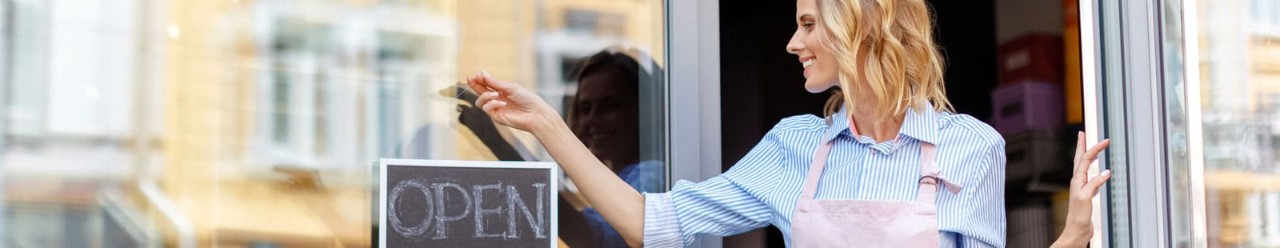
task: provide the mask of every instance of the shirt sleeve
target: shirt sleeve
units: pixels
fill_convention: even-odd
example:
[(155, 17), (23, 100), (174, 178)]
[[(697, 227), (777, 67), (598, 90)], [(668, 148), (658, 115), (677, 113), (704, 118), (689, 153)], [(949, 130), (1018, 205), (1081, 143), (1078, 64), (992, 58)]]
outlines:
[(966, 187), (962, 192), (965, 209), (963, 220), (967, 223), (974, 223), (963, 228), (957, 236), (956, 247), (1004, 247), (1007, 233), (1004, 200), (1004, 186), (1006, 160), (1003, 139), (986, 148), (973, 159), (981, 163), (982, 173), (981, 178), (976, 185)]
[(757, 196), (761, 189), (745, 185), (767, 185), (768, 180), (777, 180), (783, 157), (775, 135), (771, 132), (728, 172), (699, 183), (693, 183), (683, 180), (677, 183), (670, 192), (659, 194), (646, 194), (645, 205), (644, 241), (645, 247), (674, 247), (690, 245), (697, 238), (704, 236), (725, 236), (737, 234), (769, 225), (774, 216), (772, 210)]
[(958, 243), (957, 247), (968, 248), (978, 248), (997, 247), (991, 244), (984, 241), (965, 236), (961, 236), (961, 238)]
[(668, 193), (647, 193), (645, 196), (645, 207), (643, 233), (643, 245), (646, 247), (679, 247), (683, 246), (680, 228), (678, 224), (674, 209), (671, 209), (670, 197)]

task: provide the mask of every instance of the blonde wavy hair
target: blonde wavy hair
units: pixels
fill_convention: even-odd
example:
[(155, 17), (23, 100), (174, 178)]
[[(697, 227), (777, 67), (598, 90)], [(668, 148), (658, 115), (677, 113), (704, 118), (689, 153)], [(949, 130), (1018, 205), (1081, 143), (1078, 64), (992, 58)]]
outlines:
[[(920, 112), (925, 104), (931, 103), (936, 111), (954, 111), (945, 94), (943, 78), (943, 62), (933, 36), (933, 24), (932, 13), (925, 0), (817, 0), (819, 16), (818, 21), (829, 35), (820, 39), (833, 53), (840, 67), (839, 76), (839, 86), (824, 107), (826, 115), (837, 112), (842, 104), (851, 110), (854, 102), (861, 102), (860, 96), (871, 96), (869, 100), (879, 106), (875, 112), (877, 117), (889, 117), (904, 113), (908, 107)], [(864, 75), (865, 82), (856, 82), (858, 75)], [(863, 92), (868, 94), (854, 94), (853, 91)], [(858, 64), (860, 58), (865, 60)]]

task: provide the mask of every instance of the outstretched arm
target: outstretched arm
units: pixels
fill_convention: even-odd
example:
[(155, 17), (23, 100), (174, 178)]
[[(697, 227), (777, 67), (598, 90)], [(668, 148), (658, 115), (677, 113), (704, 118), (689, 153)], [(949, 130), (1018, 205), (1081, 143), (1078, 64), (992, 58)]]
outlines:
[(483, 72), (478, 75), (467, 78), (468, 86), (480, 95), (476, 103), (497, 123), (533, 133), (539, 141), (571, 179), (577, 184), (585, 197), (618, 232), (630, 246), (637, 247), (641, 245), (643, 238), (644, 198), (641, 194), (616, 175), (588, 150), (586, 146), (575, 136), (564, 121), (560, 119), (559, 114), (534, 93), (514, 83), (499, 81)]

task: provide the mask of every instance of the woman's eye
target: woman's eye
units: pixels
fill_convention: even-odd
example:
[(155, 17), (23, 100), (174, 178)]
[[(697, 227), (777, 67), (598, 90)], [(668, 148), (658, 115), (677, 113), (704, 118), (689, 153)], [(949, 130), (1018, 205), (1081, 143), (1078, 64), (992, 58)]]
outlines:
[(804, 23), (802, 26), (807, 30), (812, 30), (814, 26), (814, 23)]

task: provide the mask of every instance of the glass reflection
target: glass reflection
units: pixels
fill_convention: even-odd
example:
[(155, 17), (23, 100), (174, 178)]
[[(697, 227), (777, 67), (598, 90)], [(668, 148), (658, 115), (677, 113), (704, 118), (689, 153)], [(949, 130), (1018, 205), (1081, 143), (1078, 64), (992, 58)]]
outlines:
[[(567, 115), (569, 127), (591, 152), (615, 173), (636, 190), (643, 193), (665, 192), (665, 173), (663, 160), (653, 151), (648, 150), (642, 151), (641, 129), (641, 88), (651, 88), (662, 74), (659, 68), (641, 52), (631, 49), (613, 47), (584, 59), (578, 69), (578, 87)], [(626, 242), (588, 202), (585, 197), (575, 192), (564, 192), (569, 204), (561, 207), (573, 207), (571, 211), (561, 210), (561, 224), (585, 222), (589, 230), (580, 230), (584, 225), (567, 225), (563, 232), (592, 234), (589, 240), (566, 240), (570, 246), (610, 247), (627, 247)]]
[[(481, 70), (528, 85), (567, 114), (576, 104), (579, 60), (618, 43), (654, 56), (646, 60), (647, 67), (658, 71), (664, 54), (663, 1), (545, 0), (541, 1), (375, 0), (70, 1), (0, 0), (0, 110), (0, 199), (0, 247), (143, 247), (238, 246), (366, 247), (374, 245), (374, 167), (378, 158), (485, 160), (550, 160), (530, 135), (494, 126), (471, 105), (475, 98), (453, 87), (461, 77)], [(639, 158), (618, 160), (622, 168), (653, 161), (654, 169), (637, 170), (636, 177), (657, 180), (653, 190), (665, 190), (664, 138), (662, 105), (647, 101), (661, 98), (664, 83), (661, 76), (639, 80), (633, 119), (612, 119), (636, 125), (624, 149), (639, 149)], [(562, 231), (562, 241), (588, 236)], [(638, 76), (622, 80), (637, 83)]]
[[(1245, 1), (1187, 1), (1180, 8), (1194, 8), (1196, 16), (1182, 16), (1182, 22), (1173, 21), (1165, 23), (1165, 30), (1181, 30), (1185, 24), (1198, 33), (1198, 37), (1171, 37), (1168, 44), (1176, 49), (1183, 49), (1183, 39), (1197, 39), (1199, 45), (1187, 50), (1196, 52), (1185, 57), (1199, 60), (1186, 62), (1199, 69), (1199, 92), (1187, 92), (1188, 97), (1199, 97), (1200, 106), (1186, 106), (1199, 109), (1202, 118), (1185, 120), (1201, 123), (1201, 142), (1186, 145), (1203, 147), (1204, 174), (1186, 174), (1186, 163), (1173, 163), (1171, 195), (1175, 205), (1189, 202), (1188, 207), (1204, 207), (1204, 227), (1192, 227), (1190, 211), (1180, 206), (1173, 207), (1174, 242), (1182, 243), (1190, 239), (1190, 228), (1204, 228), (1209, 247), (1261, 247), (1280, 246), (1280, 207), (1280, 190), (1274, 182), (1280, 178), (1280, 167), (1276, 167), (1276, 158), (1280, 153), (1280, 89), (1280, 28), (1280, 0), (1250, 0)], [(1182, 118), (1185, 86), (1174, 83), (1166, 86), (1171, 96), (1180, 97), (1170, 102), (1171, 118)], [(1189, 177), (1201, 177), (1204, 182), (1204, 201), (1190, 200), (1192, 188), (1188, 184)], [(1188, 134), (1184, 126), (1175, 126), (1169, 135), (1170, 141), (1185, 141)], [(1173, 149), (1172, 161), (1185, 161), (1189, 157), (1180, 149)], [(1174, 51), (1165, 51), (1170, 60), (1184, 60), (1184, 56)], [(1180, 70), (1172, 74), (1183, 75)]]

